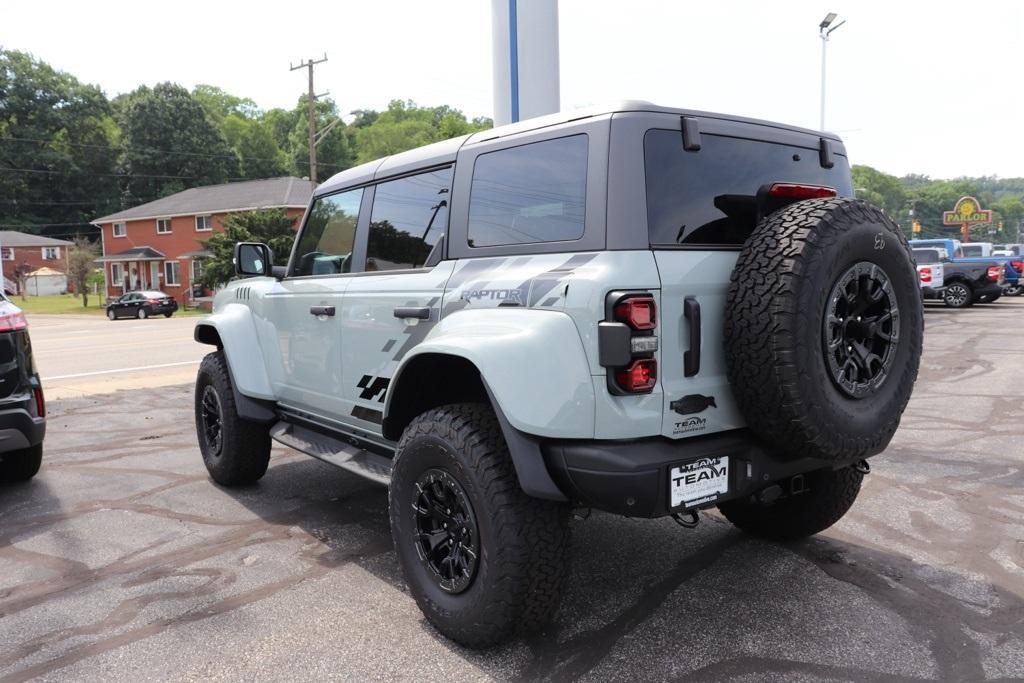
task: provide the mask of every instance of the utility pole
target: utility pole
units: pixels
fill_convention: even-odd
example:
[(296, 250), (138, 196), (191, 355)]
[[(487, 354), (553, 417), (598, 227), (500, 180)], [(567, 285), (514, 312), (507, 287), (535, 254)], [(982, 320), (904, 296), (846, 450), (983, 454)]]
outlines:
[(315, 104), (318, 97), (314, 88), (314, 66), (327, 61), (326, 53), (318, 60), (310, 59), (302, 62), (298, 65), (290, 65), (290, 72), (302, 68), (308, 68), (308, 125), (309, 147), (309, 178), (313, 183), (317, 183), (316, 138)]
[(837, 17), (837, 13), (829, 12), (819, 25), (819, 34), (822, 41), (821, 72), (820, 103), (820, 130), (824, 130), (825, 126), (826, 79), (826, 49), (830, 34), (845, 23), (845, 19), (832, 27), (832, 24)]

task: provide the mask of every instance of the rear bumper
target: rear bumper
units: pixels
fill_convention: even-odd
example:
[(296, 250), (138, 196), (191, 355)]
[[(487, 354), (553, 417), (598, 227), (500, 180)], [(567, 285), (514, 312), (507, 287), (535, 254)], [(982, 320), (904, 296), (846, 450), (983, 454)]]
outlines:
[(172, 313), (178, 311), (178, 306), (176, 302), (171, 304), (151, 306), (150, 307), (151, 314), (155, 314)]
[(728, 500), (749, 496), (768, 486), (794, 476), (835, 465), (814, 459), (780, 460), (761, 447), (748, 430), (736, 430), (707, 436), (672, 441), (662, 437), (633, 441), (551, 441), (541, 445), (547, 468), (560, 489), (572, 500), (586, 506), (632, 517), (656, 517), (688, 509), (682, 506), (671, 508), (669, 496), (670, 468), (704, 458), (729, 457), (729, 491), (713, 501), (694, 508), (709, 507)]
[(0, 404), (0, 453), (21, 449), (36, 445), (42, 442), (44, 438), (46, 425), (45, 418), (36, 418), (29, 412), (33, 407), (33, 399), (29, 396), (29, 400)]

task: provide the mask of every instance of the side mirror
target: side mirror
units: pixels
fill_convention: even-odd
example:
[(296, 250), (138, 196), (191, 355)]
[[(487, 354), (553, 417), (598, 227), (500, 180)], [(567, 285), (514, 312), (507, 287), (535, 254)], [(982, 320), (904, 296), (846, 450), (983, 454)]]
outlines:
[(266, 244), (251, 242), (241, 242), (236, 244), (234, 254), (234, 266), (236, 274), (242, 276), (266, 276), (272, 273), (272, 253)]

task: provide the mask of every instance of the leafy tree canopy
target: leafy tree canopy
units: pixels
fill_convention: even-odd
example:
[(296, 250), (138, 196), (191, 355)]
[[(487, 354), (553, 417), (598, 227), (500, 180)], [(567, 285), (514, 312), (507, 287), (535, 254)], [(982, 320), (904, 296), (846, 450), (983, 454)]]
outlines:
[(284, 264), (288, 261), (295, 236), (294, 227), (296, 219), (289, 217), (284, 209), (264, 209), (255, 211), (232, 214), (226, 217), (222, 223), (224, 231), (211, 236), (201, 244), (203, 248), (210, 252), (211, 256), (204, 261), (200, 283), (205, 287), (214, 289), (230, 281), (234, 276), (234, 247), (237, 242), (246, 241), (264, 242), (272, 249), (275, 264)]

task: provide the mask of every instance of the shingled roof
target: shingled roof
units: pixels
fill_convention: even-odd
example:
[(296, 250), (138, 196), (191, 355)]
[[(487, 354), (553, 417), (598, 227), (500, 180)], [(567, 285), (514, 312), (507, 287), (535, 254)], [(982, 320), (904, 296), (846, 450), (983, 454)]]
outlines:
[(276, 178), (238, 182), (192, 188), (148, 203), (95, 219), (93, 223), (107, 223), (115, 221), (133, 220), (236, 211), (278, 207), (306, 208), (316, 184), (308, 180), (292, 177)]
[(0, 247), (6, 248), (27, 247), (62, 246), (69, 247), (74, 244), (68, 241), (27, 233), (15, 231), (0, 231)]

